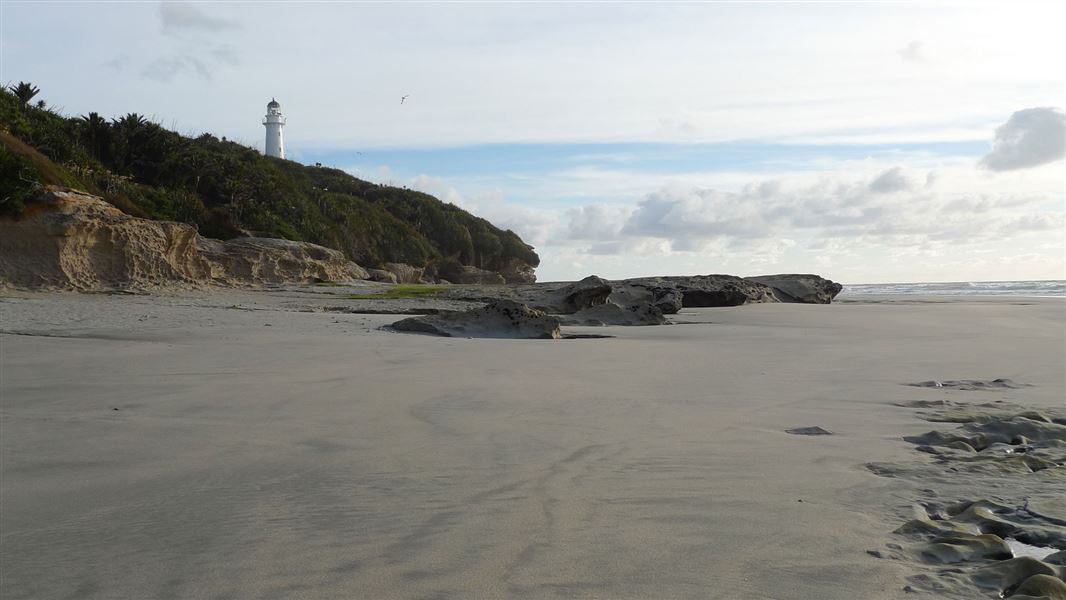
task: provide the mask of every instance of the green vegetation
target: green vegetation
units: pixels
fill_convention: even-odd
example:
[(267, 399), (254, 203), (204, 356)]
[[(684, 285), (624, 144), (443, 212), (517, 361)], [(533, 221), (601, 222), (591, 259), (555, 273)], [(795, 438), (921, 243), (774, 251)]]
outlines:
[(206, 133), (195, 138), (183, 137), (133, 112), (110, 121), (95, 112), (75, 118), (63, 116), (40, 101), (35, 105), (29, 102), (40, 90), (22, 81), (8, 90), (0, 90), (0, 214), (19, 214), (36, 189), (45, 184), (67, 185), (97, 194), (128, 214), (149, 218), (180, 221), (196, 225), (205, 236), (227, 239), (249, 234), (312, 242), (340, 250), (357, 263), (370, 267), (393, 261), (423, 267), (442, 263), (470, 265), (495, 271), (515, 258), (536, 267), (540, 258), (517, 235), (426, 194), (362, 181), (336, 169), (309, 166), (265, 156), (251, 148)]
[(399, 284), (391, 287), (379, 293), (361, 294), (352, 294), (347, 296), (348, 299), (370, 300), (381, 299), (392, 299), (419, 298), (434, 295), (445, 289), (446, 286), (440, 286), (417, 284)]

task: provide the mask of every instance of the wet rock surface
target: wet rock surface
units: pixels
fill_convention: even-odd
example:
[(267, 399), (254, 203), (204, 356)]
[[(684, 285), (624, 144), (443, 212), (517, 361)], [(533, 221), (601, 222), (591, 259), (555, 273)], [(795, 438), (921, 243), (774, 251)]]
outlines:
[(402, 332), (424, 333), (449, 337), (506, 338), (527, 339), (557, 339), (561, 337), (558, 319), (510, 300), (497, 300), (479, 308), (458, 312), (445, 312), (433, 315), (404, 319), (390, 325), (391, 329)]
[[(920, 410), (919, 417), (935, 423), (957, 423), (957, 428), (904, 437), (922, 454), (913, 462), (897, 464), (868, 464), (867, 468), (878, 475), (910, 480), (921, 486), (922, 497), (914, 503), (912, 516), (893, 533), (906, 543), (892, 543), (869, 553), (880, 558), (908, 561), (919, 565), (919, 574), (910, 577), (909, 591), (926, 592), (945, 598), (1057, 598), (1066, 588), (1063, 578), (1066, 570), (1059, 561), (1066, 544), (1066, 409), (1036, 411), (1006, 400), (975, 404), (943, 399), (910, 401), (901, 406)], [(974, 490), (980, 490), (984, 497), (973, 498)]]
[(788, 429), (785, 432), (794, 435), (817, 436), (824, 435), (833, 435), (833, 432), (830, 431), (818, 426), (813, 426), (811, 427), (804, 427)]
[(1017, 383), (1009, 379), (1003, 378), (999, 378), (991, 380), (933, 380), (916, 383), (910, 385), (917, 387), (967, 391), (992, 391), (1001, 390), (1020, 389), (1028, 386), (1027, 384)]

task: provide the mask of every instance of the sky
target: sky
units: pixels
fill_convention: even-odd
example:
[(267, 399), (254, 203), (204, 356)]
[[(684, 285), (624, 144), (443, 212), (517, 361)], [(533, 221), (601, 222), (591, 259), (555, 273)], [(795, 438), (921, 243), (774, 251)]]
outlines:
[(1066, 35), (1066, 3), (1006, 2), (797, 2), (660, 3), (623, 2), (23, 2), (1, 0), (0, 5), (0, 83), (33, 82), (49, 105), (72, 117), (94, 111), (110, 117), (136, 111), (185, 134), (212, 133), (262, 149), (266, 103), (276, 97), (288, 121), (284, 131), (287, 159), (334, 166), (366, 180), (423, 190), (520, 234), (541, 255), (540, 280), (572, 280), (591, 274), (612, 278), (652, 275), (814, 273), (845, 283), (1066, 279)]

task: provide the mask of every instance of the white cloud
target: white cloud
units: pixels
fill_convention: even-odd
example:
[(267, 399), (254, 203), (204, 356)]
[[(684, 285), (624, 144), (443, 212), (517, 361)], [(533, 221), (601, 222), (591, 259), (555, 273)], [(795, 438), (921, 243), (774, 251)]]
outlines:
[(1066, 116), (1060, 108), (1050, 107), (1039, 107), (1021, 110), (1012, 114), (1008, 121), (996, 129), (992, 151), (981, 159), (981, 165), (993, 171), (1003, 171), (1028, 168), (1059, 160), (1066, 156)]
[[(885, 6), (874, 3), (856, 7), (787, 5), (701, 3), (664, 6), (652, 3), (612, 6), (612, 19), (600, 19), (602, 9), (589, 4), (269, 3), (269, 11), (255, 3), (105, 3), (57, 5), (41, 2), (4, 4), (4, 67), (7, 78), (33, 80), (74, 114), (149, 112), (231, 138), (260, 138), (259, 104), (273, 95), (283, 99), (290, 118), (286, 133), (289, 147), (371, 148), (530, 142), (697, 141), (747, 139), (845, 141), (971, 140), (991, 122), (1017, 107), (1059, 103), (1062, 93), (1060, 57), (1066, 52), (1055, 5), (1036, 5), (1022, 11), (1008, 5), (984, 4), (973, 7)], [(210, 82), (188, 68), (173, 77), (165, 94), (160, 85), (144, 86), (135, 76), (157, 58), (193, 55), (214, 74)], [(906, 41), (936, 39), (936, 60), (916, 70), (891, 51)], [(135, 64), (117, 73), (100, 63), (136, 47)], [(58, 56), (46, 50), (55, 38), (86, 51)], [(235, 52), (217, 48), (224, 43), (240, 52), (241, 68), (221, 70), (235, 60)], [(396, 100), (405, 93), (419, 101), (401, 107)], [(156, 81), (165, 81), (166, 69), (155, 69)], [(906, 46), (908, 57), (925, 48)]]
[(205, 13), (192, 4), (185, 2), (166, 0), (159, 3), (159, 15), (162, 32), (166, 34), (173, 34), (188, 31), (197, 31), (214, 32), (237, 28), (236, 23), (225, 19), (211, 16)]
[(928, 61), (924, 51), (923, 43), (920, 41), (911, 41), (904, 47), (897, 50), (897, 54), (905, 61), (915, 63), (923, 63)]
[[(558, 243), (595, 241), (589, 252), (597, 254), (630, 252), (639, 241), (664, 241), (673, 251), (700, 252), (717, 240), (752, 257), (767, 252), (777, 257), (798, 243), (812, 250), (839, 248), (839, 239), (861, 246), (927, 247), (992, 242), (1000, 243), (1031, 232), (1057, 232), (1066, 225), (1062, 211), (1047, 211), (1040, 208), (1061, 199), (1061, 195), (1046, 192), (1026, 194), (935, 192), (920, 184), (903, 167), (894, 167), (862, 180), (843, 173), (823, 174), (819, 181), (795, 182), (775, 180), (751, 183), (734, 192), (676, 184), (647, 195), (632, 206), (590, 205), (567, 211), (568, 222), (557, 238)], [(787, 247), (779, 244), (785, 239), (791, 240)]]
[(410, 180), (409, 185), (412, 189), (430, 194), (445, 202), (452, 203), (477, 216), (487, 220), (498, 228), (514, 231), (527, 243), (536, 246), (544, 244), (550, 236), (558, 221), (558, 217), (550, 212), (535, 210), (519, 205), (507, 202), (502, 191), (498, 189), (486, 189), (465, 196), (441, 178), (420, 174)]
[(158, 58), (143, 68), (140, 73), (145, 78), (163, 82), (168, 82), (186, 72), (194, 74), (203, 79), (209, 81), (213, 78), (211, 72), (205, 62), (193, 56), (185, 55), (174, 56)]
[(565, 211), (568, 222), (565, 232), (561, 235), (562, 239), (573, 240), (610, 240), (618, 238), (625, 223), (632, 211), (628, 206), (620, 207), (597, 203), (576, 208)]
[(868, 188), (871, 191), (877, 193), (890, 193), (908, 190), (916, 186), (913, 180), (906, 176), (902, 167), (895, 167), (885, 171), (869, 183)]

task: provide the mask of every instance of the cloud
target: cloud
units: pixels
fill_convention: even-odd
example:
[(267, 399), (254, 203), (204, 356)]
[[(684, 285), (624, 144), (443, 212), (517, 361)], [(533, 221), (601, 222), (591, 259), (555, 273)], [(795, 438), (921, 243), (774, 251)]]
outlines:
[(1006, 171), (1034, 167), (1062, 159), (1066, 153), (1066, 116), (1061, 109), (1053, 107), (1038, 107), (1021, 110), (1013, 113), (1006, 123), (996, 129), (992, 150), (980, 160), (980, 166), (993, 171)]
[(510, 203), (505, 200), (502, 190), (494, 189), (484, 190), (465, 196), (442, 178), (421, 174), (410, 180), (409, 184), (412, 189), (432, 195), (445, 202), (451, 203), (487, 220), (498, 228), (514, 231), (526, 242), (536, 246), (544, 244), (557, 224), (558, 218), (553, 214)]
[(617, 239), (632, 209), (631, 207), (613, 207), (600, 203), (569, 209), (566, 213), (568, 224), (562, 235), (563, 239), (576, 240), (610, 240)]
[[(205, 35), (225, 30), (239, 28), (235, 22), (210, 16), (190, 3), (182, 2), (162, 1), (158, 13), (163, 34), (173, 38), (158, 45), (171, 51), (153, 57), (149, 55), (142, 58), (148, 63), (139, 72), (141, 77), (159, 82), (169, 82), (186, 73), (194, 75), (205, 81), (213, 81), (213, 68), (219, 65), (236, 65), (240, 62), (234, 46), (228, 42), (214, 43)], [(123, 55), (107, 64), (118, 70), (124, 69), (129, 60)]]
[(877, 193), (890, 193), (908, 190), (914, 186), (913, 182), (905, 175), (901, 167), (894, 167), (883, 172), (868, 184), (868, 190)]
[(205, 62), (189, 55), (178, 55), (158, 58), (141, 70), (141, 75), (145, 78), (163, 82), (169, 82), (182, 73), (189, 72), (193, 73), (205, 80), (211, 81), (212, 77), (211, 72)]
[(162, 1), (160, 5), (159, 15), (163, 34), (175, 34), (187, 31), (195, 31), (214, 32), (237, 28), (237, 24), (231, 21), (211, 16), (201, 11), (191, 4), (183, 2)]
[(553, 242), (562, 243), (594, 242), (587, 252), (594, 254), (630, 253), (643, 242), (663, 242), (675, 252), (703, 252), (724, 243), (730, 251), (757, 247), (778, 257), (795, 244), (778, 244), (780, 240), (807, 239), (806, 245), (822, 239), (851, 240), (857, 244), (889, 247), (937, 243), (960, 244), (1003, 240), (1032, 231), (1049, 231), (1066, 223), (1061, 212), (1040, 212), (1055, 196), (1047, 194), (1014, 195), (998, 194), (936, 193), (899, 166), (863, 179), (833, 173), (813, 182), (768, 181), (749, 184), (733, 191), (677, 184), (647, 195), (630, 207), (593, 204), (567, 211), (565, 225)]
[(897, 50), (897, 54), (905, 61), (915, 63), (922, 63), (929, 62), (924, 52), (923, 43), (920, 41), (912, 41), (904, 47)]

